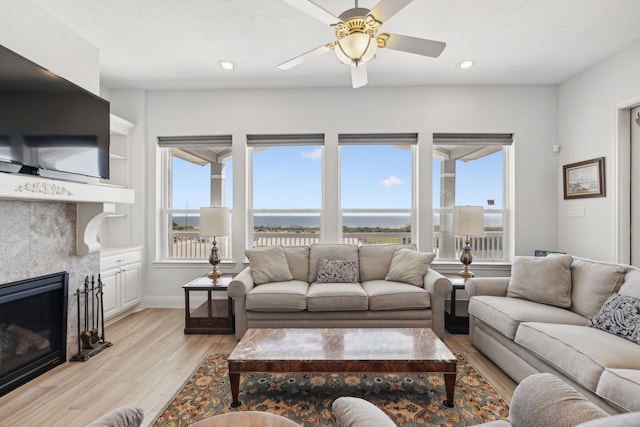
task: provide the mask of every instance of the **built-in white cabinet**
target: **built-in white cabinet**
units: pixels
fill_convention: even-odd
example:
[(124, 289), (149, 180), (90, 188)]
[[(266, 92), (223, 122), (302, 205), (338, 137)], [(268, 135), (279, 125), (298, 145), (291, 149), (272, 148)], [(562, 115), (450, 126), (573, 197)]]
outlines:
[(141, 280), (142, 260), (142, 253), (141, 248), (130, 248), (122, 250), (104, 253), (101, 253), (101, 275), (103, 287), (104, 318), (108, 319), (135, 307), (142, 302), (142, 284)]
[[(130, 136), (135, 127), (133, 123), (112, 114), (110, 114), (110, 179), (101, 181), (102, 185), (124, 188), (132, 188), (132, 165)], [(100, 243), (103, 248), (122, 248), (134, 245), (138, 242), (131, 242), (132, 228), (132, 205), (116, 203), (114, 212), (110, 212), (102, 222), (100, 229)]]

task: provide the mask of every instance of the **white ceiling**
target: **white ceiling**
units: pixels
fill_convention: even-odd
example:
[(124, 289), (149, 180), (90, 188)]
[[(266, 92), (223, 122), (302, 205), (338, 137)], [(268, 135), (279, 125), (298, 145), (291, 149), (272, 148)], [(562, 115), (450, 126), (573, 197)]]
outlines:
[[(332, 52), (312, 58), (296, 68), (284, 71), (277, 68), (278, 64), (335, 39), (333, 30), (280, 0), (33, 0), (58, 19), (100, 49), (101, 85), (114, 88), (175, 89), (320, 87), (351, 87), (349, 68), (339, 62)], [(382, 26), (382, 31), (447, 42), (447, 47), (438, 59), (384, 49), (368, 64), (369, 86), (554, 84), (562, 82), (620, 50), (640, 41), (640, 0), (415, 0)], [(336, 15), (354, 6), (354, 2), (346, 0), (314, 0), (317, 4)], [(475, 59), (478, 65), (469, 70), (458, 70), (455, 64), (466, 59)], [(224, 59), (234, 61), (238, 67), (229, 73), (216, 65)], [(373, 9), (377, 0), (361, 0), (358, 6)]]

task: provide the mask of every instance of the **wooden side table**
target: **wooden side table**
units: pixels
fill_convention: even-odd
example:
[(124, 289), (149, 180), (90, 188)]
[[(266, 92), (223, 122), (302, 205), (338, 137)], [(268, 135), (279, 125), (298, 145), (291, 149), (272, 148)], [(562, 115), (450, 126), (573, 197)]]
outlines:
[[(182, 286), (185, 292), (185, 323), (184, 334), (233, 334), (234, 330), (233, 305), (232, 298), (222, 299), (212, 299), (212, 295), (213, 291), (226, 291), (235, 274), (223, 274), (220, 278), (215, 281), (210, 280), (206, 275), (198, 278)], [(207, 301), (198, 307), (191, 311), (190, 306), (190, 292), (207, 292)]]
[(445, 275), (452, 283), (453, 287), (450, 299), (450, 304), (449, 311), (445, 310), (445, 328), (449, 333), (456, 334), (468, 334), (469, 330), (469, 320), (468, 313), (457, 313), (457, 304), (456, 295), (458, 290), (464, 290), (465, 286), (465, 279), (458, 275)]

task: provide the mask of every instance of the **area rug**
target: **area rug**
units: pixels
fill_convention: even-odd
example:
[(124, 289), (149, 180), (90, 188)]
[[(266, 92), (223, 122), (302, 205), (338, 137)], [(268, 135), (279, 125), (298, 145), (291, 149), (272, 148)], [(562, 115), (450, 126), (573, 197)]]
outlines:
[(153, 427), (176, 426), (187, 426), (199, 420), (219, 414), (240, 410), (267, 411), (287, 417), (306, 427), (335, 425), (331, 410), (331, 403), (339, 396), (354, 396), (366, 399), (385, 411), (398, 426), (408, 427), (421, 426), (465, 426), (508, 417), (508, 404), (462, 355), (458, 355), (458, 372), (455, 391), (455, 408), (447, 408), (441, 404), (446, 395), (443, 376), (435, 374), (417, 375), (347, 374), (241, 374), (239, 399), (243, 403), (239, 408), (230, 409), (232, 399), (228, 378), (228, 367), (224, 354), (213, 354), (206, 358), (197, 370), (154, 422)]

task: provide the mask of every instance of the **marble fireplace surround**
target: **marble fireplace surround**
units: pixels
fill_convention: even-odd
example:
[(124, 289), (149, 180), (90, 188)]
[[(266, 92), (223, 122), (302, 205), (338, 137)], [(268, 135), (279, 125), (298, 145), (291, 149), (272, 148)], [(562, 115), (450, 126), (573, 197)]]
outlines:
[(69, 275), (69, 292), (67, 326), (67, 359), (77, 352), (77, 302), (73, 295), (76, 289), (82, 286), (86, 276), (96, 275), (100, 272), (99, 243), (98, 233), (101, 220), (112, 211), (115, 203), (133, 203), (133, 190), (109, 186), (76, 183), (29, 176), (0, 173), (0, 217), (2, 221), (0, 228), (0, 284), (66, 271)]

